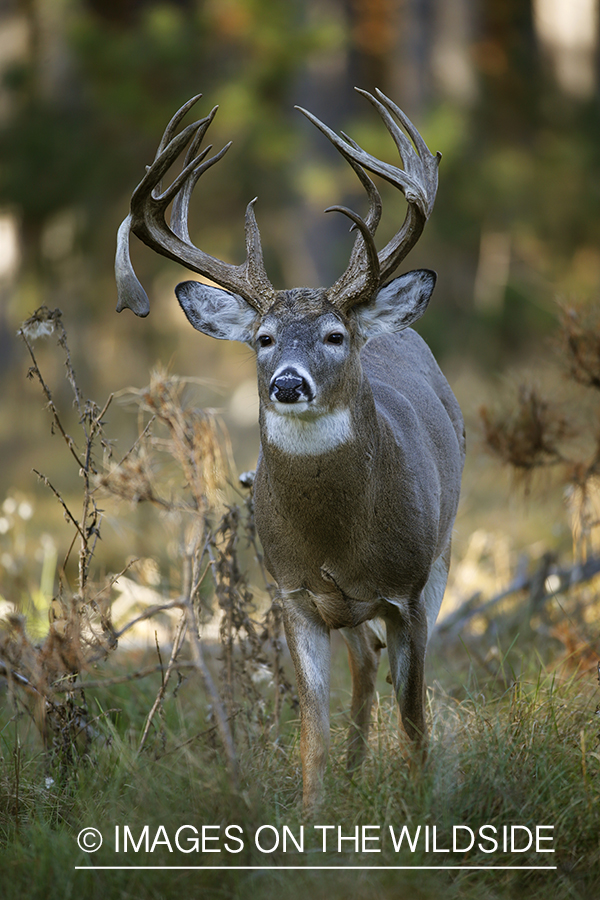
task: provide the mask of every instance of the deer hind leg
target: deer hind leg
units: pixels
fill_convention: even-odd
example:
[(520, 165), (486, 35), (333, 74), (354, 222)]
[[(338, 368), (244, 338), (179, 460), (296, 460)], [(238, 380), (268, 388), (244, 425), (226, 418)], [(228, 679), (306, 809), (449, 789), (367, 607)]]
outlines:
[(428, 637), (432, 633), (443, 598), (447, 582), (450, 563), (451, 549), (451, 542), (449, 541), (447, 546), (443, 553), (440, 555), (431, 568), (428, 580), (423, 591), (423, 596), (428, 626)]
[(300, 704), (301, 722), (300, 744), (303, 778), (303, 809), (306, 814), (317, 807), (322, 798), (324, 777), (329, 749), (330, 736), (329, 713), (330, 679), (330, 633), (305, 593), (294, 594), (293, 601), (289, 596), (284, 598), (283, 615), (286, 638), (294, 667)]
[(399, 705), (401, 719), (404, 730), (417, 747), (425, 747), (427, 732), (425, 714), (425, 691), (424, 666), (427, 637), (427, 619), (422, 605), (418, 604), (403, 611), (392, 607), (386, 615), (388, 653), (392, 682)]
[(402, 723), (407, 734), (419, 747), (425, 747), (427, 735), (425, 712), (425, 697), (424, 662), (428, 638), (433, 629), (442, 601), (447, 581), (451, 546), (449, 541), (446, 548), (432, 566), (428, 580), (417, 603), (390, 605), (386, 618), (388, 651), (392, 681), (399, 704)]
[(352, 682), (351, 721), (348, 735), (347, 756), (347, 770), (351, 771), (357, 768), (363, 761), (366, 752), (372, 705), (381, 650), (385, 645), (383, 633), (379, 634), (376, 623), (366, 622), (353, 628), (342, 628), (340, 631), (347, 645)]

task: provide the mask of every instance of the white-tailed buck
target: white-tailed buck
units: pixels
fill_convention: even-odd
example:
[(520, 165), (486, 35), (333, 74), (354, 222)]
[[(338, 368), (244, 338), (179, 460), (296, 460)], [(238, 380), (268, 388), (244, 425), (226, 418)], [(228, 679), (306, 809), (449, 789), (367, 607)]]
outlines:
[[(332, 142), (353, 169), (368, 194), (369, 210), (365, 218), (344, 207), (331, 207), (350, 218), (358, 232), (347, 269), (331, 288), (275, 290), (266, 274), (252, 200), (246, 210), (246, 261), (238, 266), (222, 262), (191, 244), (187, 224), (188, 203), (198, 178), (223, 156), (229, 145), (210, 158), (198, 147), (216, 112), (176, 133), (180, 121), (199, 97), (192, 98), (169, 122), (153, 163), (132, 196), (130, 213), (119, 231), (116, 267), (120, 311), (126, 306), (142, 317), (149, 312), (149, 301), (130, 264), (128, 242), (130, 231), (152, 248), (222, 287), (189, 281), (176, 287), (176, 296), (192, 326), (211, 337), (245, 342), (256, 351), (261, 445), (254, 486), (256, 522), (268, 568), (278, 582), (287, 640), (295, 669), (301, 709), (301, 745), (304, 808), (311, 809), (321, 796), (329, 743), (330, 629), (339, 629), (347, 643), (352, 677), (351, 723), (347, 766), (354, 769), (364, 757), (380, 650), (387, 644), (392, 679), (405, 731), (421, 747), (426, 739), (424, 664), (426, 646), (445, 591), (464, 455), (464, 428), (459, 406), (425, 342), (408, 327), (424, 313), (437, 278), (431, 270), (416, 270), (387, 281), (419, 237), (435, 203), (438, 161), (404, 113), (380, 91), (376, 97), (360, 91), (378, 111), (402, 156), (403, 170), (374, 158), (345, 135), (343, 140), (306, 110), (301, 110)], [(381, 197), (365, 169), (382, 177), (403, 192), (409, 205), (402, 227), (379, 253), (373, 239), (381, 214)], [(166, 190), (160, 188), (163, 176), (189, 143), (182, 172)], [(164, 212), (172, 202), (169, 226)]]

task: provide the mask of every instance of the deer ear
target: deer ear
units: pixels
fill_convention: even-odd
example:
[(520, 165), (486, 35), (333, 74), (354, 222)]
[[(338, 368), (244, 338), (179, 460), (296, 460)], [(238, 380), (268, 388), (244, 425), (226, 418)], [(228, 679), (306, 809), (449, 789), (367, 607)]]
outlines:
[(179, 283), (175, 289), (176, 296), (188, 320), (195, 329), (214, 338), (247, 342), (252, 339), (258, 314), (242, 297), (224, 290), (193, 281)]
[(435, 272), (423, 269), (409, 272), (393, 280), (381, 288), (373, 300), (368, 303), (355, 307), (355, 312), (360, 332), (366, 340), (381, 334), (401, 331), (419, 319), (425, 311), (434, 288), (437, 276)]

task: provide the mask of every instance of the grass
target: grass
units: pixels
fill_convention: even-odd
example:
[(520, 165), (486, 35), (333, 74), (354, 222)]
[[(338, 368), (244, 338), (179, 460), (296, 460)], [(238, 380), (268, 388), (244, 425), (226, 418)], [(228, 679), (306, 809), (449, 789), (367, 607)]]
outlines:
[[(166, 698), (160, 725), (143, 755), (135, 750), (157, 683), (113, 686), (95, 693), (96, 710), (122, 709), (97, 719), (102, 735), (72, 768), (49, 767), (49, 757), (41, 751), (36, 729), (23, 717), (5, 716), (1, 727), (0, 876), (3, 898), (169, 898), (182, 895), (236, 898), (310, 895), (319, 898), (428, 897), (513, 897), (594, 898), (600, 890), (600, 762), (596, 688), (592, 679), (564, 678), (541, 670), (534, 681), (520, 680), (502, 692), (465, 685), (465, 699), (454, 700), (438, 688), (430, 693), (432, 722), (431, 753), (423, 769), (409, 764), (397, 736), (395, 708), (389, 694), (379, 695), (369, 755), (361, 771), (349, 779), (344, 770), (344, 715), (334, 711), (326, 803), (313, 820), (302, 822), (299, 804), (301, 778), (296, 722), (288, 722), (276, 743), (255, 730), (243, 712), (234, 726), (239, 752), (240, 786), (234, 789), (198, 696), (198, 679), (193, 677)], [(541, 833), (554, 853), (502, 852), (504, 826), (525, 826), (515, 833), (520, 842), (539, 826), (555, 826)], [(196, 866), (274, 866), (275, 870), (188, 871), (178, 870), (76, 870), (89, 865)], [(556, 870), (385, 870), (384, 866), (557, 866)], [(433, 825), (438, 848), (452, 848), (453, 826), (467, 825), (477, 836), (470, 852), (433, 852)], [(81, 852), (75, 840), (81, 829), (94, 826), (104, 834), (104, 845), (97, 854)], [(421, 827), (414, 853), (405, 842), (396, 853), (389, 829), (398, 837), (405, 824), (412, 841)], [(186, 840), (197, 836), (191, 828), (180, 832), (181, 852), (174, 838), (180, 826), (194, 826), (201, 844), (198, 851)], [(284, 870), (288, 866), (341, 866), (340, 871)], [(139, 848), (122, 851), (125, 825)], [(338, 825), (344, 838), (354, 837), (358, 825), (359, 845), (344, 839), (338, 853)], [(290, 832), (298, 842), (304, 826), (304, 852), (296, 851)], [(485, 854), (494, 844), (481, 838), (496, 835), (498, 851)], [(459, 847), (465, 847), (469, 832), (458, 830)], [(121, 853), (115, 853), (115, 826), (119, 826)], [(325, 853), (321, 825), (330, 825)], [(380, 838), (360, 846), (364, 825), (366, 838)], [(282, 847), (284, 826), (288, 828), (286, 853)], [(202, 853), (202, 826), (207, 826), (205, 848)], [(429, 853), (425, 847), (425, 828), (429, 827)], [(145, 848), (144, 826), (148, 826), (148, 853)], [(496, 829), (477, 835), (484, 824)], [(280, 847), (269, 853), (278, 834)], [(369, 866), (364, 872), (350, 866)]]

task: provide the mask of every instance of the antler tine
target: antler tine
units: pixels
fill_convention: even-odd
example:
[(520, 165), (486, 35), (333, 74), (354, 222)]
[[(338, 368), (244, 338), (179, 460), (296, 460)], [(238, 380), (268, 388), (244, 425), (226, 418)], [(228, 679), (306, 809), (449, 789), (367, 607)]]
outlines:
[[(202, 96), (201, 92), (187, 101), (172, 117), (164, 131), (156, 152), (155, 160), (159, 157), (165, 148), (171, 141), (179, 124), (188, 112), (197, 102)], [(211, 120), (216, 111), (216, 107), (207, 118)]]
[[(369, 212), (364, 220), (372, 234), (374, 235), (380, 221), (382, 212), (382, 203), (380, 194), (375, 184), (362, 167), (346, 154), (343, 154), (361, 182), (367, 193), (369, 201)], [(353, 139), (343, 132), (341, 133), (346, 142), (356, 150), (361, 150), (359, 146)]]
[[(155, 251), (214, 281), (226, 289), (239, 295), (260, 312), (266, 311), (276, 297), (276, 292), (269, 280), (264, 266), (260, 236), (253, 210), (254, 201), (249, 204), (246, 214), (246, 240), (247, 256), (244, 264), (236, 266), (217, 259), (199, 249), (190, 241), (187, 222), (189, 203), (194, 186), (205, 171), (221, 159), (230, 147), (230, 142), (211, 158), (206, 159), (210, 146), (198, 153), (200, 144), (217, 111), (216, 106), (207, 117), (184, 128), (178, 135), (174, 134), (183, 117), (201, 94), (186, 103), (173, 117), (165, 130), (154, 161), (132, 195), (130, 213), (121, 226), (118, 233), (115, 269), (119, 297), (117, 311), (129, 306), (136, 315), (148, 315), (150, 302), (132, 267), (129, 252), (129, 235), (131, 231)], [(189, 143), (182, 172), (165, 191), (161, 190), (161, 180), (174, 161)], [(173, 204), (170, 227), (165, 222), (165, 212), (172, 200)]]
[(146, 174), (132, 195), (130, 213), (122, 223), (118, 231), (115, 269), (118, 297), (117, 311), (121, 312), (125, 308), (130, 308), (137, 316), (144, 317), (148, 315), (150, 308), (148, 296), (135, 274), (131, 261), (129, 247), (130, 232), (135, 229), (136, 220), (142, 215), (145, 198), (150, 194), (155, 203), (160, 204), (165, 208), (169, 201), (164, 204), (160, 187), (163, 176), (194, 133), (204, 133), (215, 112), (201, 122), (189, 125), (173, 140), (173, 134), (180, 121), (201, 95), (197, 95), (185, 104), (172, 118), (162, 136), (153, 164), (147, 167)]
[[(408, 174), (408, 172), (381, 161), (367, 153), (358, 146), (349, 145), (314, 115), (300, 107), (296, 107), (328, 138), (345, 158), (350, 158), (365, 168), (379, 175), (389, 182), (402, 189), (404, 193), (408, 191), (416, 196), (420, 195), (419, 187)], [(380, 103), (374, 98), (370, 98), (376, 104)]]
[[(175, 114), (171, 119), (164, 131), (156, 151), (155, 158), (155, 162), (167, 146), (171, 141), (179, 124), (187, 113), (203, 95), (197, 94), (185, 103)], [(159, 181), (154, 189), (157, 196), (162, 192), (161, 182)]]
[[(389, 109), (399, 120), (409, 135), (418, 153), (422, 166), (422, 171), (428, 181), (428, 195), (430, 203), (429, 213), (431, 211), (437, 190), (438, 178), (438, 170), (442, 155), (439, 151), (433, 156), (419, 132), (403, 111), (389, 98), (384, 95), (380, 90), (376, 88), (376, 93)], [(395, 131), (399, 131), (396, 127)]]
[(205, 158), (213, 147), (209, 144), (201, 153), (194, 155), (202, 139), (204, 133), (199, 129), (189, 149), (184, 162), (184, 168), (169, 190), (169, 199), (173, 199), (170, 223), (170, 229), (186, 243), (191, 243), (188, 228), (188, 218), (189, 204), (193, 190), (198, 180), (205, 171), (221, 159), (229, 149), (232, 142), (228, 143), (216, 154), (204, 162)]
[[(369, 262), (366, 242), (363, 249), (367, 256), (364, 260), (365, 270), (361, 271), (359, 252), (355, 244), (348, 269), (329, 291), (332, 301), (341, 308), (347, 309), (356, 303), (368, 300), (374, 291), (395, 269), (417, 241), (431, 212), (437, 188), (437, 169), (441, 155), (432, 155), (415, 127), (399, 108), (380, 91), (374, 96), (365, 91), (357, 89), (376, 108), (395, 142), (403, 164), (403, 169), (381, 161), (367, 153), (354, 141), (344, 140), (308, 111), (298, 107), (321, 132), (327, 137), (361, 177), (356, 166), (379, 175), (403, 192), (408, 202), (408, 210), (402, 228), (379, 253), (379, 283), (373, 287), (374, 279)], [(393, 117), (398, 118), (411, 140), (406, 137)], [(371, 235), (375, 230), (370, 228)]]
[(146, 317), (150, 310), (149, 298), (136, 275), (131, 262), (129, 244), (129, 239), (132, 222), (132, 217), (130, 213), (123, 221), (118, 229), (115, 262), (115, 276), (117, 288), (118, 300), (116, 310), (119, 312), (128, 307), (139, 317)]
[[(389, 111), (386, 104), (377, 99), (367, 92), (357, 88), (356, 91), (369, 100), (379, 113), (395, 143), (404, 167), (405, 173), (418, 189), (420, 187), (418, 178), (422, 167), (414, 146), (401, 131)], [(380, 92), (379, 93), (383, 101), (388, 101), (385, 96)], [(423, 200), (419, 193), (417, 200)], [(411, 123), (404, 117), (404, 121)]]
[(369, 199), (369, 210), (366, 220), (344, 207), (329, 207), (325, 212), (336, 211), (341, 212), (349, 217), (360, 232), (354, 244), (346, 273), (345, 281), (353, 285), (353, 290), (342, 294), (337, 290), (342, 279), (338, 280), (328, 292), (334, 304), (342, 308), (350, 307), (366, 294), (374, 292), (380, 284), (380, 270), (373, 238), (381, 217), (382, 208), (381, 197), (376, 186), (350, 151), (362, 153), (358, 144), (342, 132), (343, 140), (310, 112), (300, 106), (296, 106), (314, 125), (326, 135), (354, 170), (366, 191)]
[[(362, 167), (347, 155), (341, 151), (361, 182), (366, 191), (369, 201), (369, 210), (365, 219), (343, 207), (336, 206), (328, 208), (325, 212), (338, 211), (347, 215), (354, 223), (351, 230), (358, 228), (360, 233), (355, 242), (351, 254), (348, 266), (348, 270), (356, 274), (352, 280), (358, 295), (374, 291), (378, 288), (380, 281), (380, 268), (375, 244), (373, 239), (381, 218), (382, 210), (382, 201), (377, 187)], [(356, 149), (360, 149), (352, 139), (342, 131), (342, 135), (348, 143)], [(335, 293), (332, 287), (331, 294)]]
[[(363, 242), (362, 253), (366, 253), (367, 259), (366, 271), (363, 265), (364, 277), (371, 279), (374, 291), (379, 286), (380, 280), (380, 269), (378, 256), (372, 230), (366, 220), (364, 220), (355, 212), (345, 207), (339, 206), (332, 206), (325, 210), (326, 213), (334, 211), (342, 213), (352, 220), (354, 224), (359, 230)], [(358, 246), (355, 244), (349, 268), (351, 268), (354, 257), (356, 256), (355, 265), (360, 265), (360, 261), (359, 253), (354, 254)]]

